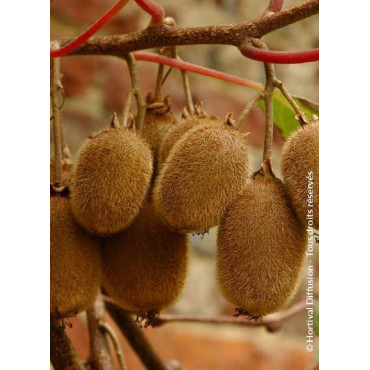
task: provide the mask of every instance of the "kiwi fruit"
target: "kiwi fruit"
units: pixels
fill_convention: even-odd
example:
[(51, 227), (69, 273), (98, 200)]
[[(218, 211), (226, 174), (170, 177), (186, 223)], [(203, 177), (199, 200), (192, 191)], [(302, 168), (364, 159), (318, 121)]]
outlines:
[(81, 229), (75, 221), (69, 208), (69, 198), (58, 195), (50, 197), (50, 308), (51, 316), (57, 319), (72, 316), (77, 313), (85, 310), (94, 302), (99, 290), (101, 278), (101, 260), (100, 247), (97, 240), (87, 235), (85, 231)]
[(202, 107), (202, 103), (195, 104), (195, 114), (193, 115), (185, 114), (182, 121), (176, 125), (170, 127), (163, 139), (161, 144), (159, 148), (158, 157), (158, 167), (160, 168), (167, 158), (172, 148), (177, 141), (186, 133), (192, 129), (197, 126), (204, 125), (209, 125), (216, 124), (222, 125), (222, 121), (214, 116), (208, 116), (206, 112), (203, 111)]
[(145, 199), (150, 183), (153, 165), (152, 155), (147, 143), (130, 128), (126, 127), (112, 127), (89, 137), (80, 150), (72, 175), (71, 184), (71, 209), (76, 220), (84, 229), (93, 234), (106, 235), (117, 233), (127, 227), (137, 215)]
[(158, 161), (159, 149), (163, 139), (168, 131), (177, 126), (177, 122), (173, 114), (170, 110), (170, 106), (168, 97), (165, 98), (163, 102), (154, 102), (151, 94), (149, 94), (147, 98), (147, 105), (144, 123), (141, 133), (142, 137), (146, 140), (150, 147), (152, 151), (155, 165)]
[(104, 245), (102, 249), (102, 265), (103, 271), (102, 284), (107, 293), (119, 304), (124, 308), (148, 318), (150, 314), (155, 315), (175, 301), (179, 297), (185, 282), (188, 260), (189, 241), (187, 235), (174, 233), (163, 224), (156, 213), (151, 202), (147, 201), (141, 210), (138, 216), (130, 226), (122, 232), (104, 240)]
[(254, 175), (254, 180), (248, 184), (244, 191), (227, 210), (218, 229), (217, 244), (217, 274), (218, 284), (225, 298), (238, 307), (237, 311), (255, 319), (284, 308), (294, 296), (300, 280), (300, 274), (304, 260), (306, 249), (306, 238), (305, 229), (296, 217), (286, 193), (283, 183), (273, 175), (270, 161), (266, 159), (262, 169)]
[(282, 154), (282, 161), (281, 165), (284, 182), (289, 196), (296, 212), (299, 218), (306, 226), (312, 224), (315, 229), (319, 229), (319, 121), (307, 124), (292, 134), (284, 146)]
[(224, 124), (198, 125), (189, 131), (173, 146), (167, 159), (162, 167), (155, 184), (153, 197), (155, 208), (169, 227), (178, 232), (202, 232), (218, 224), (226, 209), (238, 195), (242, 192), (249, 181), (250, 176), (248, 147), (245, 136), (241, 134), (234, 128), (232, 120), (228, 118)]

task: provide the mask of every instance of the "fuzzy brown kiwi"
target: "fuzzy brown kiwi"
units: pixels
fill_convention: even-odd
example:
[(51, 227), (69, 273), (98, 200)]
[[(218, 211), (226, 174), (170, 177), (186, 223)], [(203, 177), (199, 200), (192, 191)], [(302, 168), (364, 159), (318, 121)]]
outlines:
[(213, 124), (218, 125), (222, 125), (222, 121), (220, 121), (217, 117), (213, 116), (209, 116), (201, 117), (194, 115), (195, 116), (190, 116), (175, 126), (170, 128), (165, 136), (159, 149), (158, 158), (158, 163), (159, 169), (163, 163), (164, 163), (168, 156), (175, 143), (179, 141), (183, 135), (195, 127), (202, 125), (211, 125)]
[(315, 229), (319, 229), (319, 123), (317, 122), (310, 123), (293, 133), (284, 146), (282, 154), (282, 164), (281, 162), (282, 173), (288, 194), (292, 202), (294, 208), (300, 220), (306, 225), (312, 222)]
[(107, 293), (112, 297), (124, 308), (144, 316), (148, 313), (157, 313), (174, 302), (179, 297), (185, 282), (188, 260), (189, 243), (187, 235), (174, 233), (163, 224), (155, 212), (152, 204), (148, 200), (141, 210), (138, 216), (129, 228), (118, 234), (105, 240), (102, 250), (102, 263), (103, 269), (102, 284)]
[(158, 162), (158, 158), (159, 150), (161, 143), (167, 132), (177, 125), (177, 122), (173, 114), (170, 110), (170, 106), (168, 97), (164, 98), (164, 102), (153, 102), (152, 95), (148, 95), (147, 100), (148, 105), (146, 109), (144, 124), (141, 133), (142, 137), (146, 140), (150, 147), (152, 151), (155, 164)]
[(69, 198), (58, 195), (50, 198), (50, 312), (52, 317), (56, 319), (71, 316), (79, 312), (86, 310), (94, 302), (99, 290), (101, 278), (101, 260), (100, 247), (97, 239), (87, 235), (85, 231), (81, 229), (75, 221), (69, 208)]
[(249, 156), (246, 138), (233, 127), (231, 121), (227, 120), (223, 125), (198, 125), (189, 131), (178, 141), (174, 145), (166, 161), (162, 167), (154, 188), (154, 204), (158, 212), (171, 228), (179, 232), (201, 232), (218, 224), (227, 207), (231, 204), (235, 197), (243, 191), (249, 180), (250, 173), (249, 166)]
[(84, 144), (80, 151), (72, 174), (71, 189), (71, 209), (78, 223), (86, 230), (93, 234), (106, 235), (116, 233), (122, 230), (130, 224), (138, 214), (146, 196), (150, 183), (153, 165), (152, 155), (147, 143), (130, 128), (119, 127), (105, 130), (89, 138)]
[(281, 181), (273, 176), (270, 162), (266, 161), (262, 173), (257, 174), (254, 179), (228, 209), (223, 218), (218, 230), (217, 247), (217, 276), (219, 286), (225, 298), (237, 306), (239, 311), (255, 318), (280, 310), (288, 304), (295, 294), (300, 278), (300, 274), (304, 260), (306, 248), (306, 240), (305, 229), (296, 217)]

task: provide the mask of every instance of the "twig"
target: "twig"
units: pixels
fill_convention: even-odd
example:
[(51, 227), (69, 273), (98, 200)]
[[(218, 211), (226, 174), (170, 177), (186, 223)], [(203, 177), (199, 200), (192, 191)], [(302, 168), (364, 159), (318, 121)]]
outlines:
[(263, 92), (259, 92), (249, 101), (241, 113), (240, 113), (235, 122), (234, 125), (236, 129), (240, 129), (239, 128), (242, 122), (249, 113), (256, 103), (263, 98), (264, 94)]
[(155, 2), (151, 0), (135, 0), (136, 3), (146, 12), (151, 15), (151, 25), (157, 25), (162, 23), (164, 18), (165, 13), (163, 8), (158, 4)]
[(144, 365), (151, 370), (167, 370), (165, 365), (154, 350), (152, 346), (148, 341), (143, 332), (134, 321), (131, 314), (114, 304), (110, 301), (105, 299), (107, 309), (111, 316), (115, 321), (127, 339), (129, 343)]
[(107, 322), (103, 321), (102, 320), (99, 324), (100, 328), (104, 330), (108, 335), (113, 343), (121, 370), (127, 370), (127, 365), (125, 361), (121, 347), (117, 336), (113, 329)]
[(93, 35), (101, 28), (113, 18), (126, 4), (130, 0), (119, 0), (116, 4), (111, 7), (104, 15), (83, 33), (75, 39), (70, 41), (61, 48), (55, 49), (50, 51), (50, 57), (54, 58), (63, 56), (71, 52), (81, 45)]
[(62, 133), (62, 118), (61, 114), (59, 94), (61, 86), (60, 59), (56, 58), (57, 59), (51, 59), (51, 95), (53, 118), (54, 149), (54, 171), (53, 186), (57, 189), (61, 187), (62, 175), (62, 161), (63, 157), (62, 148), (63, 145), (62, 140), (63, 140)]
[(76, 353), (70, 341), (65, 332), (65, 330), (58, 322), (50, 321), (50, 359), (53, 366), (55, 370), (62, 370), (69, 369), (82, 370), (84, 369), (82, 363), (78, 358)]
[(125, 56), (128, 66), (131, 79), (132, 86), (133, 92), (135, 96), (137, 104), (136, 130), (140, 132), (143, 126), (144, 121), (145, 117), (145, 102), (143, 97), (138, 74), (136, 62), (134, 56), (130, 53)]
[(104, 318), (104, 303), (101, 297), (99, 295), (94, 304), (94, 305), (87, 310), (87, 315), (89, 332), (90, 342), (90, 357), (89, 361), (93, 366), (94, 369), (99, 370), (113, 370), (113, 366), (109, 351), (109, 346), (104, 334), (100, 328), (100, 323)]
[(287, 319), (304, 310), (305, 306), (305, 301), (306, 300), (302, 299), (287, 309), (276, 314), (273, 314), (265, 317), (260, 321), (250, 321), (245, 319), (241, 319), (225, 316), (216, 316), (212, 317), (194, 316), (166, 315), (162, 315), (156, 318), (153, 322), (153, 327), (161, 326), (167, 323), (180, 322), (207, 323), (225, 324), (229, 324), (243, 326), (258, 327), (262, 326), (269, 327), (273, 327), (277, 324), (280, 324)]
[(190, 72), (215, 78), (228, 82), (243, 86), (258, 90), (263, 90), (264, 86), (261, 83), (225, 73), (212, 69), (205, 67), (199, 66), (195, 64), (172, 58), (170, 58), (153, 53), (147, 52), (135, 52), (133, 54), (136, 60), (139, 60), (158, 63), (181, 69)]
[[(277, 313), (269, 315), (258, 321), (251, 321), (243, 319), (240, 319), (228, 316), (212, 316), (210, 317), (194, 315), (179, 315), (163, 314), (155, 318), (152, 323), (153, 327), (161, 326), (168, 323), (179, 322), (185, 322), (217, 324), (229, 324), (233, 325), (257, 327), (264, 326), (269, 329), (278, 328), (282, 323), (282, 322), (291, 317), (304, 310), (306, 306), (305, 302), (305, 298), (302, 298), (288, 308)], [(119, 317), (123, 314), (126, 321), (130, 316), (132, 320), (134, 314), (119, 307), (115, 301), (110, 296), (102, 296), (106, 304), (108, 311), (112, 314), (111, 310), (115, 310), (115, 314)]]
[(276, 51), (259, 49), (254, 47), (248, 46), (250, 47), (241, 47), (240, 50), (243, 55), (249, 58), (254, 60), (259, 61), (270, 63), (281, 64), (296, 64), (312, 62), (319, 60), (319, 48), (307, 50), (299, 51)]
[(274, 80), (274, 84), (281, 92), (295, 111), (297, 120), (299, 121), (301, 125), (304, 125), (308, 123), (304, 115), (304, 114), (298, 105), (285, 86), (282, 81), (281, 81), (276, 78)]
[[(198, 27), (190, 28), (175, 28), (164, 25), (153, 27), (137, 32), (113, 36), (104, 36), (91, 39), (73, 51), (70, 55), (105, 55), (122, 56), (122, 54), (144, 49), (155, 48), (166, 46), (204, 44), (216, 44), (233, 45), (237, 47), (243, 46), (247, 38), (260, 38), (264, 35), (281, 28), (309, 17), (319, 12), (319, 0), (309, 0), (299, 5), (287, 10), (272, 14), (271, 16), (259, 18), (254, 21), (231, 25)], [(71, 39), (59, 39), (60, 45), (65, 45), (71, 42)]]

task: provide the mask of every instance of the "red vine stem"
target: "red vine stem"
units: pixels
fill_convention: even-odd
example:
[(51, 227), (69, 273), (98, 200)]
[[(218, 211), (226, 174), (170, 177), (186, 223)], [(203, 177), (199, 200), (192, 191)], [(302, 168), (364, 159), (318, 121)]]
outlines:
[(275, 13), (281, 11), (284, 4), (284, 0), (271, 0), (267, 9), (267, 11), (273, 12)]
[(208, 68), (196, 65), (195, 64), (176, 59), (170, 58), (153, 53), (147, 52), (134, 52), (133, 54), (136, 60), (140, 60), (145, 61), (158, 63), (166, 65), (188, 71), (194, 73), (211, 77), (232, 83), (243, 86), (258, 90), (263, 90), (264, 86), (261, 83), (254, 81), (235, 76), (215, 70)]
[(154, 25), (158, 24), (162, 24), (162, 23), (164, 19), (165, 13), (163, 8), (155, 2), (151, 0), (135, 0), (136, 3), (146, 12), (151, 15), (152, 19), (151, 20), (151, 24)]
[[(116, 4), (112, 6), (109, 10), (90, 27), (83, 33), (71, 42), (62, 47), (58, 49), (52, 50), (50, 52), (50, 58), (62, 57), (71, 52), (80, 46), (113, 18), (126, 4), (130, 0), (119, 0)], [(139, 1), (136, 2), (139, 3)]]
[(242, 54), (248, 58), (259, 61), (267, 63), (282, 64), (292, 64), (312, 62), (319, 60), (319, 48), (301, 51), (294, 52), (278, 51), (273, 51), (264, 49), (260, 49), (255, 47), (249, 46), (251, 47), (241, 48), (240, 50)]

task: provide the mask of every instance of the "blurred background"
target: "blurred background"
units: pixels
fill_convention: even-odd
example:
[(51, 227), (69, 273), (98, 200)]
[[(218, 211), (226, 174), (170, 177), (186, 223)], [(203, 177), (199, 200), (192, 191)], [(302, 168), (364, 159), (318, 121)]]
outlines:
[[(310, 370), (318, 360), (318, 352), (307, 353), (305, 349), (306, 322), (307, 314), (303, 312), (288, 320), (280, 331), (271, 334), (264, 328), (252, 328), (223, 325), (172, 323), (155, 329), (147, 328), (146, 333), (164, 362), (175, 358), (181, 363), (182, 369), (229, 370), (247, 369), (260, 370)], [(74, 159), (82, 143), (91, 132), (108, 126), (113, 111), (121, 113), (125, 97), (131, 88), (128, 70), (125, 62), (117, 58), (102, 56), (74, 56), (62, 58), (61, 65), (66, 99), (63, 107), (65, 138)], [(204, 237), (192, 236), (192, 250), (186, 287), (180, 300), (166, 312), (181, 314), (214, 315), (232, 315), (235, 308), (222, 297), (217, 287), (215, 276), (216, 229), (212, 229)], [(262, 14), (269, 1), (251, 0), (159, 0), (168, 16), (172, 16), (180, 27), (185, 27), (228, 24), (251, 20)], [(264, 83), (264, 64), (244, 58), (235, 47), (212, 45), (178, 47), (180, 56), (187, 61)], [(254, 94), (254, 90), (202, 76), (190, 74), (190, 79), (194, 101), (204, 101), (204, 110), (223, 119), (228, 112), (233, 112), (236, 117)], [(50, 4), (51, 10), (51, 37), (75, 37), (94, 22), (113, 4), (113, 0), (52, 0)], [(268, 35), (263, 39), (272, 50), (298, 50), (318, 47), (319, 26), (317, 15)], [(276, 76), (283, 81), (291, 93), (318, 102), (319, 63), (308, 63), (299, 65), (276, 65)], [(130, 2), (117, 16), (100, 31), (98, 35), (120, 34), (142, 29), (148, 24), (150, 18), (134, 2)], [(264, 116), (260, 108), (254, 108), (240, 130), (251, 133), (248, 138), (251, 148), (254, 170), (258, 169), (262, 159), (262, 149), (264, 137)], [(173, 70), (164, 85), (163, 92), (169, 94), (173, 112), (179, 119), (185, 103), (179, 70)], [(73, 328), (67, 330), (79, 354), (85, 358), (88, 354), (88, 339), (84, 314), (72, 320)], [(137, 62), (144, 96), (154, 89), (157, 65), (145, 62)], [(284, 141), (277, 128), (274, 133), (273, 164), (275, 174), (280, 175), (280, 153)], [(140, 370), (144, 368), (123, 337), (119, 336), (129, 369)], [(318, 263), (318, 245), (315, 245), (315, 291), (318, 295), (319, 276)], [(289, 8), (302, 2), (294, 0), (286, 0), (284, 8)], [(303, 283), (296, 299), (306, 294)]]

